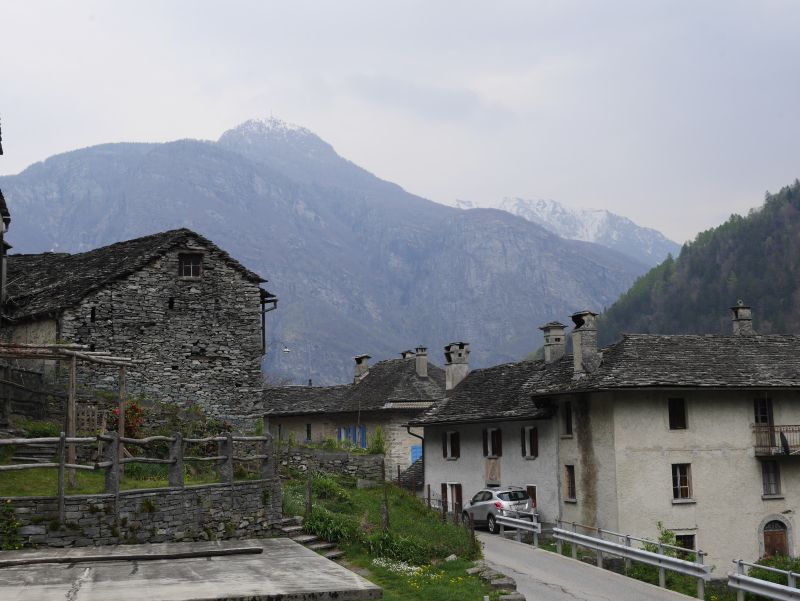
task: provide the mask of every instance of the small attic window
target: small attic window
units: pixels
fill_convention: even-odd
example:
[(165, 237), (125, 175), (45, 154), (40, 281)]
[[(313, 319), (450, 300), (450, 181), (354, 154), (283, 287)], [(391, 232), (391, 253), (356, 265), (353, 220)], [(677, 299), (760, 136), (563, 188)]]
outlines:
[(90, 314), (90, 322), (94, 323), (95, 321), (96, 323), (96, 309), (95, 307), (91, 307)]
[(203, 255), (200, 253), (179, 253), (179, 271), (178, 275), (181, 277), (200, 277), (202, 274), (202, 263)]

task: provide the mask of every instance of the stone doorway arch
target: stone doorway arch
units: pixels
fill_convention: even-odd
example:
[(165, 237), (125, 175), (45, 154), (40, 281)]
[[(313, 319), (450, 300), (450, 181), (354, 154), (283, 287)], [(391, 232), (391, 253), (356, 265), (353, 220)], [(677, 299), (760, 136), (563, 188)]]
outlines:
[(788, 555), (792, 555), (792, 527), (790, 522), (782, 515), (773, 515), (765, 518), (761, 523), (759, 527), (759, 547), (761, 556)]

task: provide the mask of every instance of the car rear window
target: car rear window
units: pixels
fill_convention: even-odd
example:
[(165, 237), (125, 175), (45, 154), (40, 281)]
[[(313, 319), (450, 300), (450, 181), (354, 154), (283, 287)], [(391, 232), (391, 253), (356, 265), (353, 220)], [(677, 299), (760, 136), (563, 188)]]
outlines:
[(499, 493), (498, 496), (501, 500), (506, 501), (523, 501), (528, 499), (528, 495), (526, 491), (518, 490), (520, 491), (512, 491)]

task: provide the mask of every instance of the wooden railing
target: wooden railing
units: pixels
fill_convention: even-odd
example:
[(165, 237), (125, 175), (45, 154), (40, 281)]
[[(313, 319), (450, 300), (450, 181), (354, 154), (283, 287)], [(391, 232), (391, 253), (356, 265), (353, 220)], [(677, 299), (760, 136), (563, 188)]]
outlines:
[[(57, 444), (57, 450), (53, 462), (0, 465), (0, 472), (16, 470), (58, 468), (58, 481), (57, 492), (60, 524), (64, 524), (66, 491), (65, 478), (66, 470), (83, 470), (88, 471), (105, 470), (105, 493), (115, 495), (117, 512), (119, 505), (120, 482), (123, 476), (123, 465), (131, 463), (144, 463), (168, 465), (168, 488), (179, 489), (184, 488), (184, 462), (216, 462), (220, 482), (232, 485), (234, 481), (234, 462), (260, 462), (260, 475), (264, 480), (273, 476), (274, 468), (271, 436), (235, 436), (229, 433), (223, 436), (214, 436), (203, 438), (183, 438), (179, 433), (172, 436), (154, 436), (143, 438), (120, 437), (116, 432), (94, 436), (73, 438), (61, 433), (60, 437), (0, 439), (0, 446), (6, 445), (22, 446), (48, 444)], [(68, 463), (68, 446), (94, 444), (104, 442), (103, 459), (93, 464)], [(154, 443), (169, 443), (168, 458), (137, 456), (121, 457), (120, 449), (122, 444), (144, 447)], [(217, 443), (217, 456), (193, 456), (185, 454), (186, 445), (208, 444)], [(234, 443), (244, 443), (261, 448), (259, 453), (248, 455), (234, 455)]]
[(753, 429), (755, 436), (755, 455), (760, 456), (793, 455), (800, 456), (800, 425), (782, 425), (778, 426), (760, 425), (754, 425)]

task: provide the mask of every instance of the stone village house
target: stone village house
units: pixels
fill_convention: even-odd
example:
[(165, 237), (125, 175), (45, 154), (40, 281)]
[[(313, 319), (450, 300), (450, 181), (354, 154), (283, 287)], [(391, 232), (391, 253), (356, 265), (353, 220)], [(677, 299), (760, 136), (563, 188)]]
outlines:
[(585, 312), (574, 314), (573, 355), (565, 354), (564, 326), (555, 322), (545, 326), (545, 359), (473, 371), (454, 389), (445, 402), (409, 423), (424, 428), (425, 482), (435, 494), (443, 496), (451, 511), (458, 511), (478, 489), (488, 485), (534, 486), (542, 521), (566, 520), (640, 536), (657, 537), (657, 521), (676, 533), (682, 546), (704, 549), (721, 578), (733, 556), (750, 561), (767, 554), (798, 554), (800, 491), (800, 335), (758, 335), (753, 331), (750, 308), (740, 305), (733, 308), (733, 335), (624, 335), (621, 340), (601, 350), (597, 348), (596, 314)]
[[(55, 253), (8, 255), (8, 279), (1, 334), (3, 339), (20, 343), (45, 343), (63, 340), (134, 358), (141, 363), (128, 371), (128, 384), (132, 395), (141, 394), (151, 400), (183, 404), (195, 402), (209, 415), (239, 423), (252, 417), (260, 406), (262, 383), (261, 359), (265, 348), (265, 313), (275, 307), (278, 299), (259, 286), (266, 280), (247, 269), (211, 241), (188, 229), (178, 229), (122, 242), (78, 254)], [(85, 388), (113, 388), (117, 382), (109, 368), (100, 367), (82, 375)]]
[(264, 394), (265, 413), (272, 434), (282, 440), (292, 437), (298, 442), (320, 443), (327, 439), (334, 439), (338, 442), (348, 442), (357, 447), (365, 448), (378, 427), (382, 428), (386, 441), (386, 461), (387, 477), (396, 477), (399, 469), (402, 474), (422, 455), (421, 431), (414, 432), (406, 426), (408, 421), (443, 401), (447, 386), (466, 373), (469, 348), (465, 343), (452, 343), (445, 348), (446, 364), (444, 370), (428, 361), (427, 349), (423, 347), (403, 352), (400, 359), (381, 361), (370, 367), (368, 354), (356, 357), (355, 375), (353, 384), (318, 387), (291, 386), (267, 389)]

